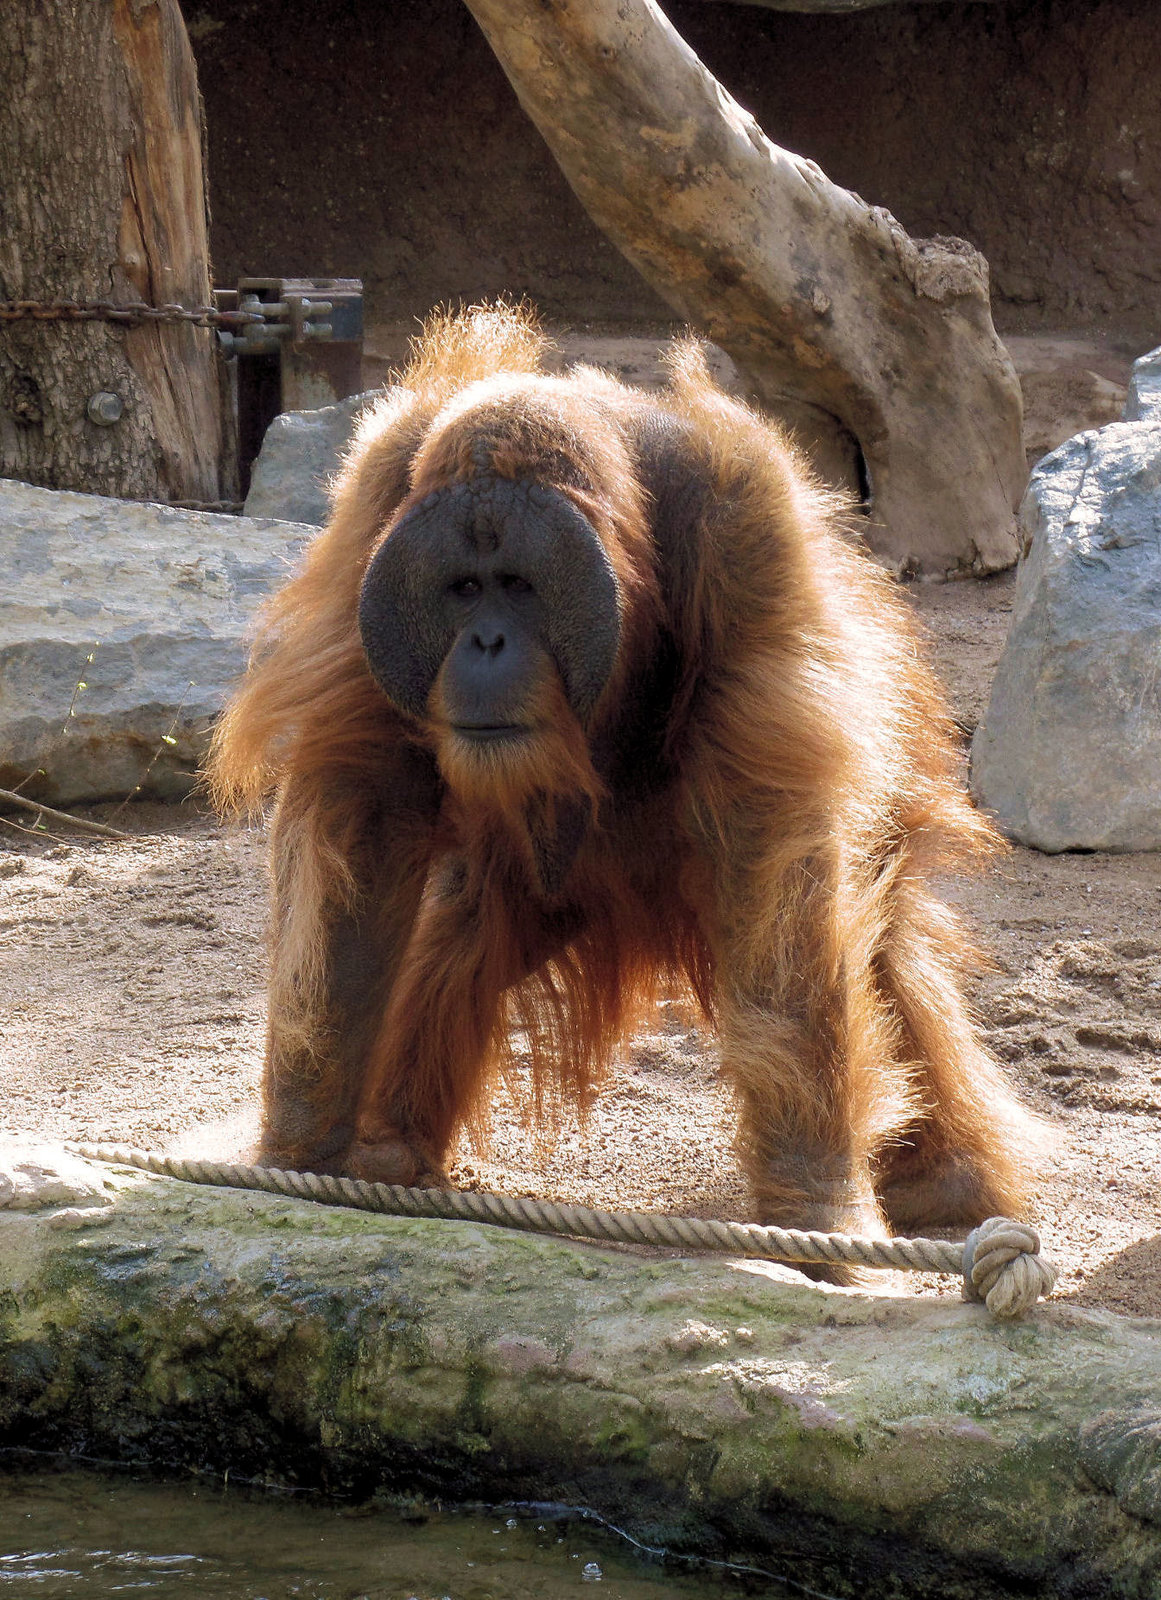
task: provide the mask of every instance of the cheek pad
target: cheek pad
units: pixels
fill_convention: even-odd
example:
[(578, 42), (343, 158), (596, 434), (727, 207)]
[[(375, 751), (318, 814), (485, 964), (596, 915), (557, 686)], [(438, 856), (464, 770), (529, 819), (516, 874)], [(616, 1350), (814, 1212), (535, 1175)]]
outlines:
[(571, 708), (583, 720), (591, 714), (612, 672), (620, 642), (620, 592), (612, 565), (591, 524), (567, 497), (546, 485), (513, 484), (513, 516), (508, 520), (504, 542), (505, 556), (511, 551), (515, 567), (533, 584), (539, 598), (543, 642), (559, 667)]
[(451, 500), (455, 490), (436, 491), (411, 512), (383, 540), (368, 566), (359, 594), (358, 623), (365, 656), (376, 683), (397, 707), (418, 719), (425, 718), (429, 692), (454, 636), (454, 628), (438, 600), (451, 572), (449, 557), (458, 507)]
[(419, 719), (425, 715), (429, 690), (455, 637), (456, 627), (439, 598), (483, 543), (496, 551), (490, 558), (525, 577), (538, 593), (542, 642), (558, 665), (570, 704), (582, 720), (592, 712), (614, 667), (620, 638), (620, 598), (614, 570), (591, 525), (568, 498), (546, 485), (487, 477), (438, 489), (408, 513), (383, 540), (367, 568), (360, 595), (358, 620), (364, 651), (376, 682), (398, 707)]

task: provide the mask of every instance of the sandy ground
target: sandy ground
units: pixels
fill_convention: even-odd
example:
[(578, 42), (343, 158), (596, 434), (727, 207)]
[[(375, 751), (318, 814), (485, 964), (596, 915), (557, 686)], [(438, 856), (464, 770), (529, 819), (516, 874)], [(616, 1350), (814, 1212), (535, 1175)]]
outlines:
[[(5, 825), (0, 843), (0, 1065), (5, 1083), (0, 1130), (53, 1139), (69, 1137), (223, 1149), (254, 1126), (264, 1015), (264, 840), (261, 832), (220, 825), (195, 809), (139, 805), (91, 811), (135, 833), (131, 843), (33, 837)], [(1036, 1194), (1036, 1218), (1063, 1273), (1058, 1293), (1087, 1305), (1161, 1316), (1161, 855), (1043, 855), (1019, 849), (981, 880), (948, 886), (996, 959), (974, 994), (985, 1033), (1026, 1099), (1052, 1121), (1058, 1139)], [(653, 1033), (637, 1038), (617, 1066), (587, 1128), (565, 1127), (553, 1149), (544, 1151), (500, 1096), (491, 1152), (460, 1151), (452, 1172), (458, 1183), (595, 1204), (746, 1218), (747, 1195), (731, 1151), (731, 1101), (716, 1078), (713, 1042), (662, 1007)], [(913, 588), (912, 599), (932, 632), (936, 658), (965, 731), (978, 719), (1007, 623), (1014, 583), (1010, 575), (985, 582)], [(939, 1283), (890, 1274), (875, 1285), (931, 1293)]]

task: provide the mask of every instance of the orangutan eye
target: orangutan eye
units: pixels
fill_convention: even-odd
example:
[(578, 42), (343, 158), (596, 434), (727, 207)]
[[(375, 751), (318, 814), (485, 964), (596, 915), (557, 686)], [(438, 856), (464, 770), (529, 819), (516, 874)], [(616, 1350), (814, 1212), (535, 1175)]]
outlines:
[(526, 580), (517, 574), (501, 574), (498, 580), (501, 586), (506, 593), (515, 595), (532, 593), (532, 585)]
[(478, 580), (472, 577), (465, 577), (452, 582), (449, 586), (449, 591), (459, 598), (473, 598), (481, 592), (481, 585)]

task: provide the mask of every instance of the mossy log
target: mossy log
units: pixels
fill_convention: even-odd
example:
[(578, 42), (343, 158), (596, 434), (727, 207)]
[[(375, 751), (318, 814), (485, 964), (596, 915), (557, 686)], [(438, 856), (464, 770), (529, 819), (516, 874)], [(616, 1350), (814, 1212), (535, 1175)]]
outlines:
[(251, 1193), (213, 1190), (87, 1166), (54, 1153), (0, 1161), (0, 1441), (347, 1493), (397, 1492), (458, 1500), (536, 1499), (589, 1505), (649, 1541), (740, 1559), (772, 1558), (822, 1591), (853, 1582), (861, 1596), (1003, 1594), (1155, 1595), (1161, 1575), (1161, 1325), (1050, 1304), (1013, 1326), (953, 1299), (892, 1298), (814, 1286), (785, 1269), (752, 1262), (652, 1258), (466, 1224), (393, 1220)]

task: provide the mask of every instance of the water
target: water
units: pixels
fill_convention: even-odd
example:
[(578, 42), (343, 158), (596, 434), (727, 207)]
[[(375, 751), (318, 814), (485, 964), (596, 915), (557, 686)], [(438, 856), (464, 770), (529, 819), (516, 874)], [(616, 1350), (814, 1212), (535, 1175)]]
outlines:
[[(140, 1596), (145, 1600), (534, 1600), (720, 1600), (743, 1592), (736, 1580), (643, 1561), (613, 1535), (584, 1522), (511, 1511), (481, 1516), (431, 1510), (421, 1522), (396, 1512), (339, 1510), (292, 1498), (254, 1495), (225, 1486), (144, 1483), (70, 1473), (0, 1477), (0, 1600), (87, 1600), (91, 1597)], [(761, 1594), (790, 1594), (778, 1584), (760, 1581)]]

